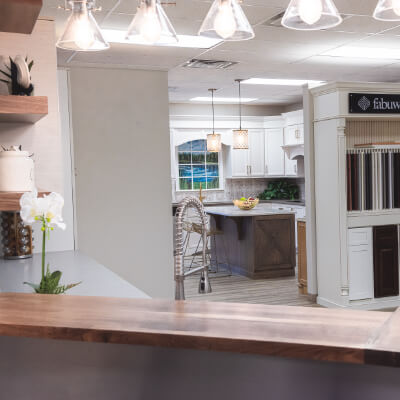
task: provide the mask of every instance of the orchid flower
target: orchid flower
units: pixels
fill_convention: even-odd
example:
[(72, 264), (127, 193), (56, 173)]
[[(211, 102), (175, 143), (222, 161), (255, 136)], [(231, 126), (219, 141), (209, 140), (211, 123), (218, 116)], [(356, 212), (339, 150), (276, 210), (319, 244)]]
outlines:
[(56, 227), (65, 230), (66, 226), (62, 217), (62, 211), (64, 204), (64, 198), (59, 194), (54, 192), (39, 199), (37, 190), (35, 188), (32, 192), (28, 192), (23, 194), (20, 200), (20, 204), (21, 208), (20, 213), (22, 221), (26, 225), (31, 225), (36, 222), (40, 222), (42, 226), (41, 229), (43, 233), (42, 250), (42, 278), (40, 284), (36, 284), (25, 282), (24, 283), (30, 285), (38, 293), (59, 294), (65, 292), (80, 283), (76, 283), (64, 286), (59, 284), (62, 275), (60, 271), (55, 271), (51, 273), (48, 264), (46, 269), (45, 265), (46, 243), (46, 236), (49, 237), (51, 231)]
[(38, 197), (38, 193), (36, 189), (33, 190), (35, 191), (24, 193), (20, 200), (21, 212), (20, 210), (21, 218), (26, 225), (30, 225), (37, 221), (41, 221), (46, 223), (45, 229), (48, 228), (51, 230), (55, 227), (59, 227), (60, 229), (65, 230), (66, 226), (63, 222), (62, 215), (62, 211), (64, 204), (64, 200), (60, 194), (54, 192), (47, 196), (40, 198)]

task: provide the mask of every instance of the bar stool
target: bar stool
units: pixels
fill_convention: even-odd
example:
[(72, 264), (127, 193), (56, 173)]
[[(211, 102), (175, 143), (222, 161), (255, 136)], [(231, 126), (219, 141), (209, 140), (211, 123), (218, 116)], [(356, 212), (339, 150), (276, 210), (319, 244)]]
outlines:
[[(221, 239), (225, 262), (221, 262), (218, 260), (217, 237), (221, 237), (223, 239), (224, 232), (217, 229), (213, 229), (207, 228), (207, 247), (206, 254), (209, 258), (210, 268), (209, 272), (220, 273), (220, 265), (225, 265), (229, 271), (229, 275), (232, 275), (232, 271), (229, 260), (228, 255), (225, 244)], [(201, 224), (193, 222), (191, 228), (193, 232), (197, 233), (200, 237), (195, 252), (191, 254), (195, 258), (200, 257), (202, 253), (201, 251), (198, 251), (200, 245), (203, 232)], [(212, 259), (211, 247), (215, 248), (215, 260)], [(216, 268), (213, 271), (213, 265)]]

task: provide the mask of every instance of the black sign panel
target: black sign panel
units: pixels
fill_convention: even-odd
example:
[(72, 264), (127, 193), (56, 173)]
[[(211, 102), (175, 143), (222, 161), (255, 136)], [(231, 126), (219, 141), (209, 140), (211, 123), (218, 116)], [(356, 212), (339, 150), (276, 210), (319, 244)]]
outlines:
[(396, 114), (400, 113), (400, 94), (373, 94), (353, 93), (349, 93), (349, 113), (368, 114)]

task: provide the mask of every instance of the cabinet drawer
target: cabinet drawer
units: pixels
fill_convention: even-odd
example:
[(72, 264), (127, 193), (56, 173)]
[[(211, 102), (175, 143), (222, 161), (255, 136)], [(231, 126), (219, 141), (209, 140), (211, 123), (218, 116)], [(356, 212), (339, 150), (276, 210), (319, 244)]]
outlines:
[(370, 228), (359, 228), (349, 229), (348, 232), (348, 245), (350, 246), (371, 245), (372, 245), (371, 241), (372, 235), (372, 228), (368, 227)]

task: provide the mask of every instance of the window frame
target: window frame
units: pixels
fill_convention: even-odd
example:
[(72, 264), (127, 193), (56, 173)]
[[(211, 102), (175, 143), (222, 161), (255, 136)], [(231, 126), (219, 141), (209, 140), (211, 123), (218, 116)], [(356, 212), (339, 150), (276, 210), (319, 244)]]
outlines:
[[(179, 162), (179, 146), (183, 145), (183, 144), (198, 140), (207, 140), (204, 138), (195, 138), (187, 140), (186, 142), (181, 143), (175, 147), (175, 158), (176, 180), (176, 185), (175, 192), (198, 192), (200, 189), (180, 189)], [(222, 150), (218, 154), (218, 167), (219, 187), (210, 189), (203, 188), (202, 190), (207, 192), (216, 191), (224, 191), (223, 166), (223, 145)], [(203, 165), (207, 165), (206, 163)], [(181, 164), (184, 165), (186, 164)], [(194, 164), (189, 164), (192, 165)]]

